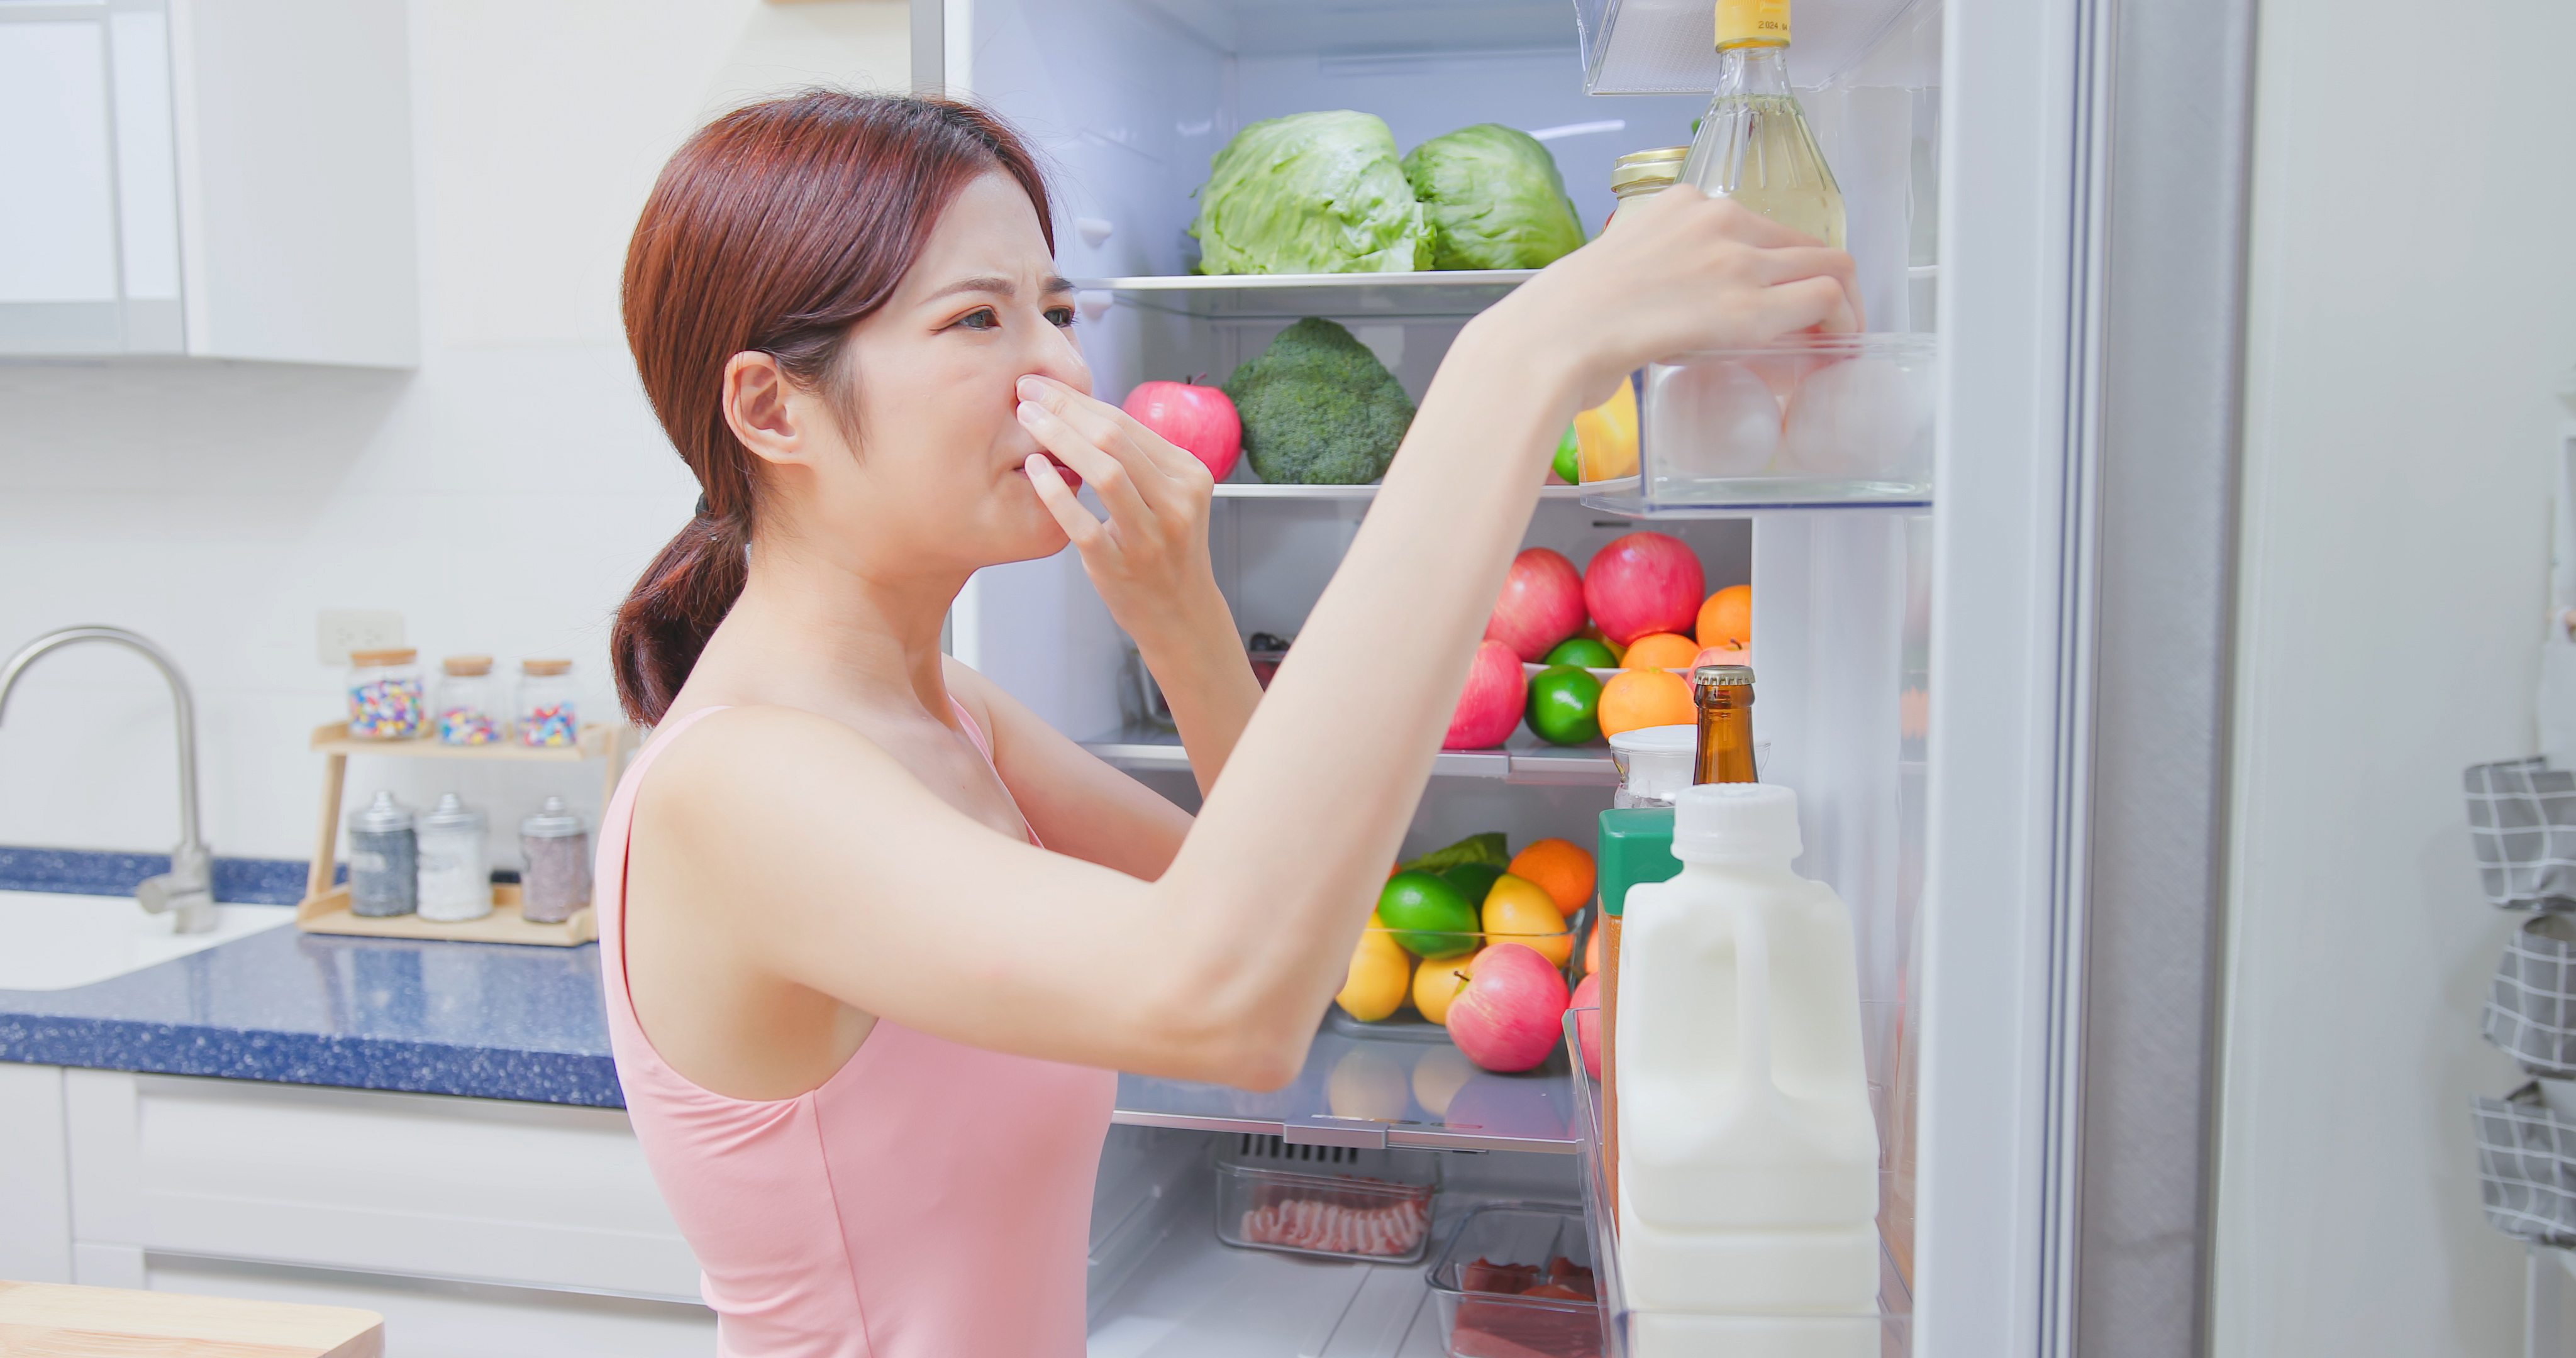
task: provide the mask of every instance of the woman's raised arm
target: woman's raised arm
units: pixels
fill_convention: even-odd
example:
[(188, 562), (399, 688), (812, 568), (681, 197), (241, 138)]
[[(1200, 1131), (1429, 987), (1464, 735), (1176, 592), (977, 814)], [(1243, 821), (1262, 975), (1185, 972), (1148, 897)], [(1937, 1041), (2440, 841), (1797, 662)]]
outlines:
[[(1739, 208), (1680, 186), (1623, 212), (1605, 235), (1550, 267), (1461, 329), (1363, 525), (1232, 752), (1168, 870), (1153, 882), (1018, 843), (948, 806), (863, 736), (831, 720), (773, 707), (721, 712), (669, 747), (639, 806), (669, 839), (650, 850), (683, 889), (721, 892), (749, 917), (733, 935), (765, 967), (871, 1014), (975, 1046), (1156, 1074), (1272, 1089), (1294, 1078), (1419, 798), (1491, 605), (1525, 530), (1558, 430), (1638, 365), (1677, 353), (1766, 342), (1794, 330), (1851, 328), (1851, 260)], [(1058, 388), (1039, 401), (1060, 417), (1082, 398)]]

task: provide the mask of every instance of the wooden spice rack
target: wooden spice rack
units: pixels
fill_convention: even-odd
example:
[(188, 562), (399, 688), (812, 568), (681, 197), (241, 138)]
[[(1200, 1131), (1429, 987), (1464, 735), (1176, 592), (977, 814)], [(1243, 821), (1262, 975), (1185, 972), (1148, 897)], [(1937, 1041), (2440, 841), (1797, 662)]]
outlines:
[(317, 842), (304, 899), (298, 905), (296, 923), (303, 931), (379, 937), (452, 940), (569, 947), (597, 939), (594, 910), (585, 906), (562, 923), (535, 923), (520, 914), (520, 888), (508, 884), (494, 887), (494, 913), (477, 920), (442, 922), (411, 915), (368, 917), (351, 914), (349, 887), (333, 882), (348, 756), (352, 754), (485, 761), (575, 762), (604, 759), (602, 806), (606, 807), (620, 778), (633, 729), (623, 724), (584, 724), (575, 745), (529, 748), (507, 740), (479, 746), (448, 745), (429, 738), (379, 740), (350, 737), (345, 719), (316, 727), (309, 747), (327, 755)]

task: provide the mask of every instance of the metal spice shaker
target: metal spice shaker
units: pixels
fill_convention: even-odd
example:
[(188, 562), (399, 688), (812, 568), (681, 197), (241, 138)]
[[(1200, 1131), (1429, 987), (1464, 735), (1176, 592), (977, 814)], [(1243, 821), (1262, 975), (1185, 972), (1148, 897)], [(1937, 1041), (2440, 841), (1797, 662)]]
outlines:
[(452, 923), (483, 918), (491, 913), (490, 856), (486, 820), (482, 813), (467, 807), (456, 793), (443, 793), (433, 809), (420, 818), (417, 828), (419, 859), (418, 911), (422, 918)]
[(348, 815), (350, 910), (355, 916), (386, 917), (413, 913), (416, 908), (417, 849), (413, 813), (396, 801), (392, 792), (379, 790), (371, 802)]
[(522, 875), (522, 915), (532, 923), (560, 923), (590, 903), (592, 880), (589, 837), (586, 823), (557, 796), (548, 796), (539, 811), (525, 818), (520, 825), (521, 847), (525, 865)]

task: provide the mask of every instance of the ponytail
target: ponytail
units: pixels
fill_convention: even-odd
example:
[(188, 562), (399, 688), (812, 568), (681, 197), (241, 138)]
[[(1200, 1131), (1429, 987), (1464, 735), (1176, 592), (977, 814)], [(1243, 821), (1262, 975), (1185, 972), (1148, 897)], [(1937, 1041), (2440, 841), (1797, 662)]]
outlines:
[(652, 561), (616, 613), (609, 644), (620, 699), (629, 720), (646, 726), (661, 722), (708, 641), (746, 587), (747, 557), (738, 517), (719, 519), (702, 514), (692, 518)]

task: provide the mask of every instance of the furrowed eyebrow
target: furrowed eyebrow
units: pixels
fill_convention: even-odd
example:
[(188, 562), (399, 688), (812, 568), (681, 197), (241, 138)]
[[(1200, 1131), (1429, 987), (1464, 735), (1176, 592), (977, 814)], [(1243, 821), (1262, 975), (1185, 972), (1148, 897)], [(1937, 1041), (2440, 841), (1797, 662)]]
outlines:
[[(988, 276), (964, 279), (950, 284), (931, 294), (929, 300), (934, 300), (961, 293), (977, 292), (993, 294), (1008, 299), (1016, 296), (1016, 285), (1008, 279)], [(1055, 290), (1050, 286), (1049, 291)]]

